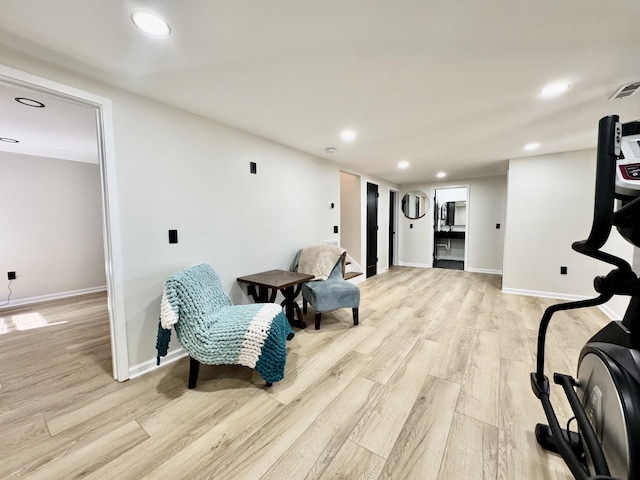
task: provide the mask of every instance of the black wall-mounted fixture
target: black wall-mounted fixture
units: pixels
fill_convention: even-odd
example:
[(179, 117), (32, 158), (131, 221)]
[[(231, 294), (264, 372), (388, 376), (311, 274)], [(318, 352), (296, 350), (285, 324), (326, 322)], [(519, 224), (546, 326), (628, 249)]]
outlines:
[(335, 234), (339, 233), (339, 231), (338, 226), (334, 226), (333, 229), (333, 233)]
[(255, 162), (250, 162), (250, 173), (253, 174), (257, 174), (257, 163)]
[(169, 230), (169, 242), (170, 244), (174, 244), (178, 243), (178, 231), (176, 230)]
[(560, 269), (560, 274), (565, 275), (568, 273), (568, 268), (565, 266), (561, 266)]
[(9, 280), (15, 280), (16, 278), (16, 273), (15, 271), (11, 271), (7, 273), (8, 279)]
[(332, 201), (330, 204), (330, 208), (332, 209), (336, 206), (335, 205)]

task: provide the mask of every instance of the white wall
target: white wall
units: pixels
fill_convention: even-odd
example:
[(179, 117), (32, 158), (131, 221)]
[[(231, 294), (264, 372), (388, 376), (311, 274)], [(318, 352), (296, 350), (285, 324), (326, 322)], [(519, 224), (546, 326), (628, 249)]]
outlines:
[[(426, 215), (419, 220), (409, 220), (401, 214), (399, 224), (399, 264), (427, 267), (432, 266), (433, 238), (433, 190), (450, 187), (469, 186), (467, 209), (468, 221), (466, 237), (467, 247), (467, 263), (464, 268), (470, 271), (497, 273), (502, 272), (503, 231), (505, 206), (506, 176), (495, 176), (470, 179), (452, 182), (445, 181), (417, 184), (403, 185), (401, 195), (412, 190), (421, 190), (429, 195), (431, 204)], [(497, 223), (501, 223), (501, 229), (494, 229)]]
[[(0, 152), (0, 216), (2, 227), (0, 238), (0, 274), (4, 286), (7, 271), (15, 271), (18, 277), (11, 283), (11, 304), (37, 300), (51, 296), (105, 288), (105, 269), (102, 230), (100, 173), (98, 165), (40, 157)], [(0, 304), (4, 303), (9, 292), (2, 289), (0, 293)]]
[[(613, 267), (575, 252), (571, 248), (572, 242), (586, 239), (590, 232), (593, 214), (596, 152), (591, 149), (511, 160), (509, 164), (508, 181), (508, 208), (504, 255), (503, 289), (510, 292), (554, 296), (558, 298), (591, 297), (597, 295), (592, 286), (594, 276), (607, 274)], [(633, 258), (633, 246), (629, 244), (613, 229), (604, 250), (631, 262)], [(629, 300), (615, 297), (607, 306), (621, 316)], [(560, 266), (568, 266), (568, 275), (560, 275)]]
[[(163, 279), (180, 268), (199, 262), (209, 262), (221, 277), (224, 287), (236, 304), (249, 302), (235, 280), (239, 276), (276, 268), (287, 269), (298, 248), (338, 238), (332, 227), (339, 224), (340, 205), (339, 170), (336, 166), (277, 144), (132, 95), (113, 96), (123, 254), (130, 362), (136, 365), (155, 356), (154, 340)], [(167, 229), (178, 229), (180, 243), (171, 246), (167, 240)], [(257, 176), (249, 173), (249, 161), (257, 162)], [(339, 208), (329, 209), (332, 201)]]
[[(179, 269), (200, 262), (208, 262), (216, 269), (226, 290), (235, 303), (250, 302), (236, 282), (236, 277), (274, 268), (288, 269), (295, 252), (301, 247), (339, 238), (332, 228), (340, 223), (340, 169), (337, 165), (267, 140), (103, 84), (0, 47), (0, 63), (33, 74), (108, 98), (112, 101), (123, 271), (123, 290), (127, 332), (127, 347), (131, 369), (155, 358), (155, 346), (161, 290), (164, 279)], [(379, 214), (381, 233), (388, 229), (388, 208), (381, 197)], [(387, 235), (379, 235), (379, 265), (386, 265)], [(168, 244), (168, 229), (178, 229), (179, 244)], [(249, 174), (249, 164), (257, 162), (257, 175)], [(374, 179), (383, 189), (391, 184)], [(174, 337), (171, 346), (172, 351), (179, 345)]]

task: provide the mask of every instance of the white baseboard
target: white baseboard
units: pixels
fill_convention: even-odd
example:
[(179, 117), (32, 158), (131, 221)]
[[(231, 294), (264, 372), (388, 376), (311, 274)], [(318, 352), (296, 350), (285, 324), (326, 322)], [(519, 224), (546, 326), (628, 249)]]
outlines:
[(621, 320), (620, 315), (616, 314), (607, 304), (599, 306), (600, 309), (609, 319), (614, 320)]
[(401, 266), (413, 267), (422, 268), (432, 268), (432, 265), (428, 264), (415, 263), (409, 262), (399, 262), (398, 265)]
[(3, 306), (2, 308), (9, 308), (17, 306), (26, 305), (72, 297), (82, 295), (106, 291), (107, 287), (105, 286), (101, 286), (65, 292), (62, 292), (33, 297), (11, 300), (9, 304)]
[[(579, 295), (549, 292), (534, 291), (517, 289), (503, 288), (501, 293), (515, 294), (529, 296), (534, 296), (544, 298), (551, 298), (560, 300), (575, 301), (590, 299), (595, 297)], [(597, 307), (611, 320), (619, 320), (620, 316), (613, 311), (608, 305), (604, 304)]]
[(129, 378), (132, 379), (152, 371), (163, 366), (167, 365), (187, 356), (189, 354), (182, 347), (168, 352), (167, 356), (161, 358), (161, 366), (156, 365), (157, 361), (155, 358), (133, 366), (129, 368)]
[(475, 268), (470, 267), (466, 269), (468, 272), (479, 273), (487, 274), (502, 275), (502, 270)]
[(576, 301), (591, 298), (587, 296), (570, 294), (554, 292), (536, 291), (520, 289), (502, 288), (502, 293), (510, 294), (514, 294), (528, 296), (532, 296), (544, 298), (550, 298), (562, 300)]

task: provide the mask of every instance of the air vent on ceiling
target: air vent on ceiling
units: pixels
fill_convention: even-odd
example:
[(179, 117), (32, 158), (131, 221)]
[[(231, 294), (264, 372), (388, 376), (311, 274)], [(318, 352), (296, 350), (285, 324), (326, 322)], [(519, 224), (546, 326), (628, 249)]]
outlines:
[(640, 88), (640, 82), (636, 82), (621, 86), (608, 100), (620, 99), (628, 97), (634, 95)]

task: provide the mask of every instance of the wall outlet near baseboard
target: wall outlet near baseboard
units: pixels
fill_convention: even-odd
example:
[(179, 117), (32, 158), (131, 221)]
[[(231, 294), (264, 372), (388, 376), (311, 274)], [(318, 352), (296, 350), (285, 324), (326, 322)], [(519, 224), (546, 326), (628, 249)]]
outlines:
[(16, 273), (15, 271), (11, 271), (7, 273), (8, 279), (9, 280), (15, 280), (16, 278)]

